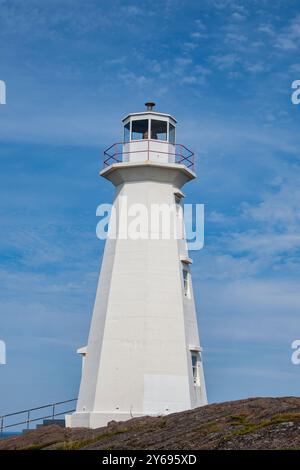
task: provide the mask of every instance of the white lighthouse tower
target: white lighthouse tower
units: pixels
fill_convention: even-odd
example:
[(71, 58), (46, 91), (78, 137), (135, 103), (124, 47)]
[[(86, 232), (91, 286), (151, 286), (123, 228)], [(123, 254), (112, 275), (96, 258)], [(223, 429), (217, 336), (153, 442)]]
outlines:
[[(110, 234), (106, 241), (87, 347), (77, 350), (83, 357), (82, 376), (76, 412), (66, 417), (66, 425), (72, 427), (82, 426), (94, 428), (106, 425), (111, 420), (121, 421), (140, 416), (168, 414), (197, 407), (207, 403), (206, 393), (190, 269), (192, 261), (189, 257), (180, 215), (184, 195), (181, 190), (183, 185), (196, 177), (193, 168), (193, 154), (185, 147), (176, 143), (176, 120), (170, 115), (153, 111), (154, 103), (146, 103), (147, 108), (144, 112), (132, 113), (124, 118), (124, 141), (109, 148), (105, 153), (105, 165), (100, 175), (113, 183), (116, 189), (113, 204), (117, 234)], [(123, 227), (129, 227), (138, 207), (143, 214), (153, 214), (153, 207), (160, 215), (160, 208), (174, 208), (174, 223), (169, 224), (168, 234), (158, 223), (140, 222), (139, 233), (130, 237)], [(124, 215), (125, 202), (127, 210)]]

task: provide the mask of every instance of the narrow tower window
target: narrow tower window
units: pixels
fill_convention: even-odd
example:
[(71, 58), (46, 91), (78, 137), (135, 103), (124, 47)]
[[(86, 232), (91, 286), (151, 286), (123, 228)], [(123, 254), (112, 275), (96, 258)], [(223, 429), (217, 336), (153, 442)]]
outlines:
[(182, 272), (183, 276), (183, 286), (184, 294), (186, 297), (190, 297), (190, 273), (186, 270), (188, 269), (183, 268)]
[(181, 202), (181, 197), (175, 194), (175, 198), (176, 216), (176, 226), (178, 239), (181, 239), (181, 241), (184, 237), (184, 227), (183, 212), (183, 208)]
[(177, 206), (179, 206), (181, 202), (181, 197), (179, 195), (175, 194), (175, 202)]
[(199, 367), (200, 357), (198, 352), (196, 351), (192, 351), (191, 354), (192, 367), (193, 381), (195, 386), (200, 386), (200, 382)]

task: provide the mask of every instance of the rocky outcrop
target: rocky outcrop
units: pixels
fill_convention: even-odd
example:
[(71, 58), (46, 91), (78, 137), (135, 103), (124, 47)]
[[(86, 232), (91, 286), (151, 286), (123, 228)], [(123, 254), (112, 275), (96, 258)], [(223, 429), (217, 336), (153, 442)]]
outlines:
[(66, 450), (73, 449), (83, 450), (90, 449), (117, 450), (134, 449), (159, 450), (234, 449), (300, 449), (300, 398), (291, 397), (281, 398), (256, 398), (209, 405), (192, 410), (159, 417), (149, 417), (137, 418), (124, 422), (110, 422), (108, 426), (93, 430), (81, 428), (65, 429), (55, 425), (44, 426), (16, 437), (0, 440), (0, 449), (45, 449), (49, 450), (62, 449)]

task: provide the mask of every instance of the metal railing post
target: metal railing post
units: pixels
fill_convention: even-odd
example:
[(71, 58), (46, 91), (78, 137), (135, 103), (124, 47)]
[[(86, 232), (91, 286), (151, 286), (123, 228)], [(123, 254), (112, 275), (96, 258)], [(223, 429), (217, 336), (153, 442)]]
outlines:
[(4, 418), (2, 415), (1, 420), (1, 430), (0, 435), (2, 438), (4, 426)]
[(27, 431), (29, 429), (30, 423), (30, 414), (31, 410), (29, 409), (27, 412)]
[(54, 422), (55, 414), (55, 404), (56, 406), (55, 402), (52, 406), (52, 419)]

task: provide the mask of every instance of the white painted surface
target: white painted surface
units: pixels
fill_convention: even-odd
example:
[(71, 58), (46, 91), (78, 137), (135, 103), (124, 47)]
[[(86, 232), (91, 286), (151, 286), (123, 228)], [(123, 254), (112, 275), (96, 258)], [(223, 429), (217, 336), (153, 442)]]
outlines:
[(164, 375), (144, 375), (144, 391), (143, 414), (156, 415), (166, 414), (172, 412), (182, 411), (190, 408), (189, 391), (189, 385), (188, 376)]
[[(200, 365), (200, 387), (194, 385), (192, 370), (190, 345), (200, 350), (197, 322), (192, 287), (188, 299), (184, 294), (182, 274), (182, 258), (188, 259), (185, 242), (176, 239), (162, 240), (151, 240), (151, 227), (148, 227), (148, 239), (131, 240), (127, 239), (107, 239), (96, 297), (76, 412), (67, 418), (67, 426), (99, 427), (111, 420), (126, 420), (133, 416), (165, 414), (192, 408), (207, 403), (202, 363)], [(126, 196), (129, 204), (139, 202), (150, 208), (150, 204), (174, 204), (174, 195), (187, 182), (195, 177), (194, 173), (177, 164), (148, 161), (147, 163), (121, 163), (112, 165), (100, 173), (116, 186), (115, 207), (120, 204), (121, 196)], [(184, 264), (185, 269), (191, 270), (189, 264)]]
[(174, 145), (165, 141), (153, 140), (137, 140), (135, 141), (127, 142), (123, 144), (123, 150), (124, 162), (145, 162), (148, 160), (155, 162), (162, 163), (175, 163), (175, 156), (176, 149)]

